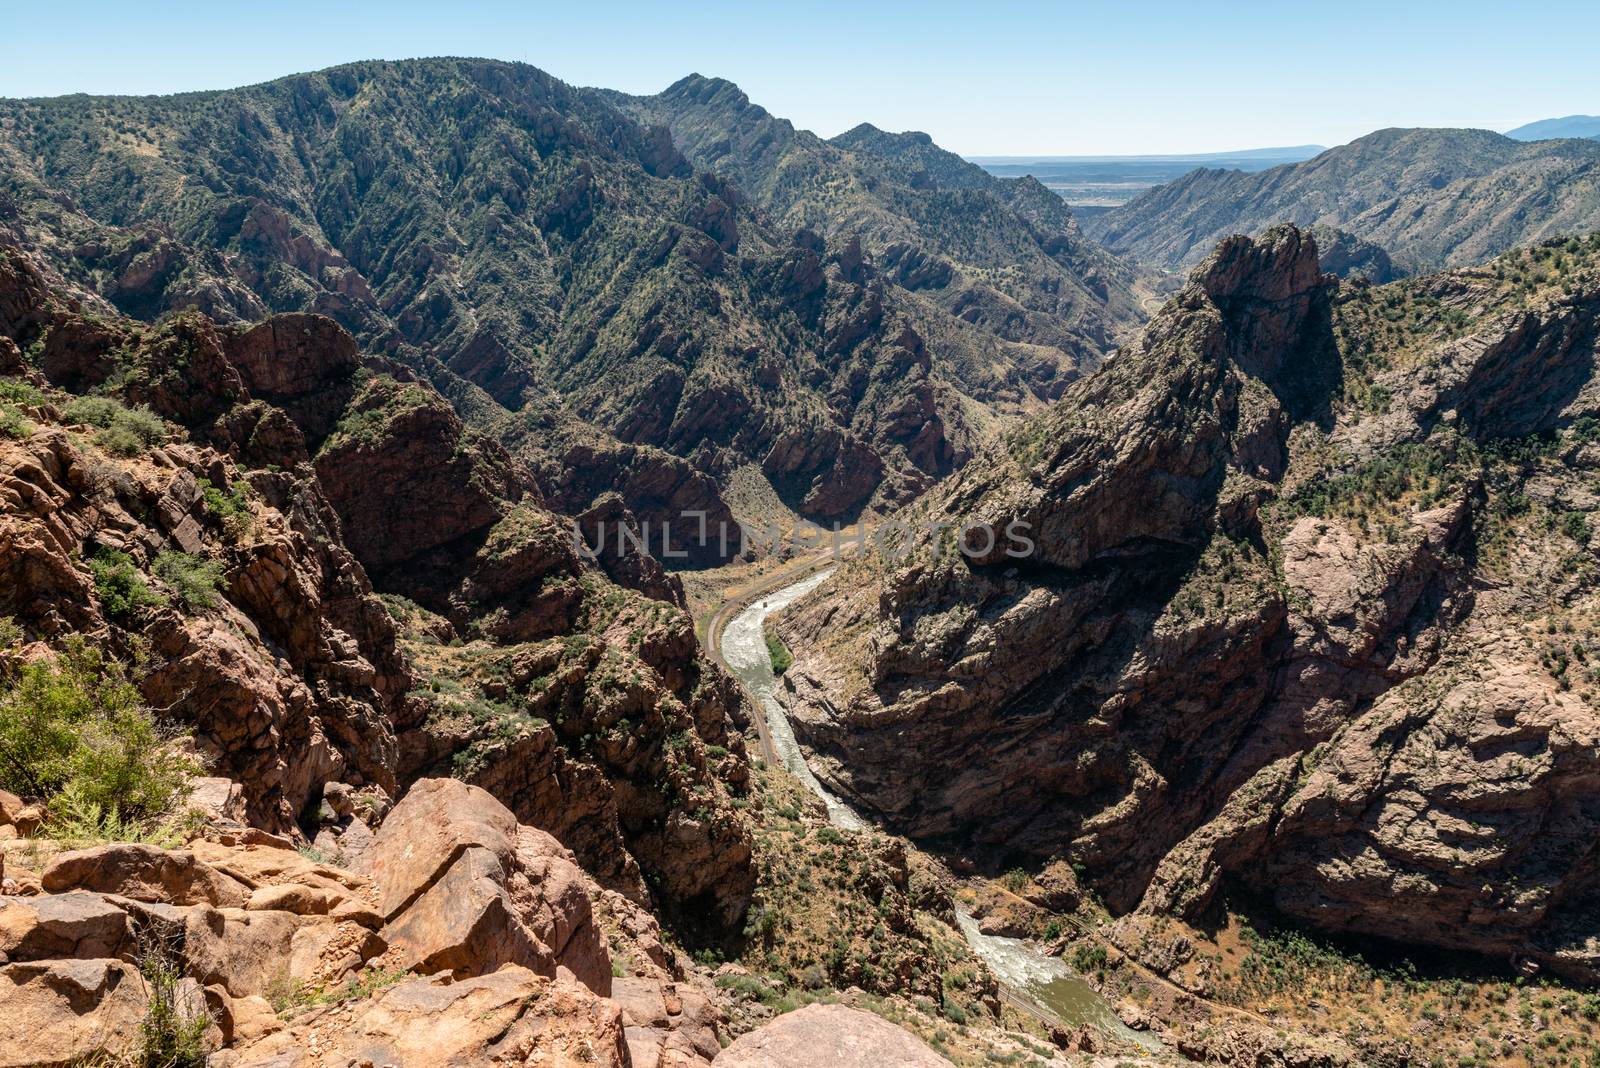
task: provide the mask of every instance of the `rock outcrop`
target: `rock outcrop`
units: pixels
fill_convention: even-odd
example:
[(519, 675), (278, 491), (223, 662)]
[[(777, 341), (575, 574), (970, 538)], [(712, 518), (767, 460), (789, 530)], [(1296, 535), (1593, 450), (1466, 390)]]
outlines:
[[(737, 688), (701, 655), (679, 585), (649, 553), (587, 557), (569, 522), (542, 504), (538, 478), (528, 466), (464, 424), (440, 395), (400, 365), (361, 358), (350, 335), (328, 318), (294, 313), (241, 330), (186, 313), (149, 330), (116, 318), (88, 319), (24, 257), (4, 251), (6, 328), (47, 370), (33, 370), (26, 435), (0, 440), (1, 613), (44, 640), (97, 632), (114, 652), (153, 654), (138, 682), (150, 704), (195, 730), (203, 756), (242, 793), (244, 821), (354, 856), (401, 788), (427, 774), (459, 774), (489, 789), (527, 822), (569, 844), (588, 870), (641, 903), (656, 898), (720, 929), (737, 930), (754, 881), (748, 829), (732, 802), (748, 785)], [(67, 387), (121, 390), (97, 418), (138, 422), (165, 439), (127, 446), (102, 427), (68, 430), (76, 402)], [(90, 563), (107, 552), (126, 557), (124, 580), (153, 591), (146, 606), (110, 609)], [(444, 660), (478, 702), (442, 701), (414, 688), (409, 656)], [(176, 558), (217, 573), (217, 587), (177, 604), (157, 563)], [(429, 634), (400, 640), (391, 613), (427, 613)], [(594, 522), (634, 522), (614, 496), (585, 517)], [(464, 636), (475, 642), (457, 655), (445, 643)], [(504, 678), (483, 672), (485, 660), (507, 666)], [(642, 596), (611, 584), (613, 574), (644, 591)]]
[(206, 1041), (216, 1065), (317, 1064), (332, 1056), (405, 1064), (498, 1063), (628, 1065), (630, 1043), (684, 1049), (683, 1065), (706, 1064), (718, 1049), (719, 1015), (701, 994), (650, 978), (630, 979), (619, 1003), (608, 999), (613, 980), (608, 951), (597, 930), (588, 879), (549, 835), (517, 824), (506, 809), (482, 791), (451, 780), (423, 780), (400, 800), (362, 860), (369, 876), (313, 861), (271, 836), (214, 827), (180, 851), (125, 843), (54, 855), (43, 871), (47, 892), (0, 898), (0, 1006), (8, 1025), (0, 1035), (0, 1065), (67, 1064), (132, 1048), (146, 1022), (153, 987), (145, 973), (157, 953), (185, 978), (168, 1010), (183, 1018), (210, 1016)]
[[(1314, 243), (1289, 227), (1223, 242), (1149, 328), (1142, 346), (1075, 388), (1054, 412), (1009, 437), (1005, 454), (972, 463), (911, 518), (958, 530), (968, 552), (938, 554), (925, 536), (905, 563), (863, 559), (780, 625), (797, 661), (783, 676), (794, 722), (828, 784), (911, 834), (961, 838), (1074, 863), (1113, 910), (1198, 917), (1230, 882), (1267, 896), (1283, 914), (1326, 928), (1529, 960), (1573, 975), (1593, 975), (1600, 959), (1581, 932), (1595, 868), (1578, 847), (1597, 811), (1588, 614), (1596, 595), (1585, 470), (1600, 394), (1592, 376), (1600, 284), (1592, 242), (1558, 243), (1492, 267), (1378, 288), (1321, 277)], [(1530, 294), (1502, 281), (1528, 262), (1565, 265)], [(1032, 544), (1008, 557), (1014, 523)]]
[(384, 923), (381, 934), (402, 967), (424, 974), (444, 972), (463, 978), (495, 972), (503, 965), (514, 964), (554, 979), (559, 970), (603, 996), (611, 992), (611, 965), (593, 918), (582, 872), (556, 840), (536, 829), (519, 827), (511, 812), (482, 790), (451, 780), (418, 781), (390, 814), (360, 863), (373, 882)]

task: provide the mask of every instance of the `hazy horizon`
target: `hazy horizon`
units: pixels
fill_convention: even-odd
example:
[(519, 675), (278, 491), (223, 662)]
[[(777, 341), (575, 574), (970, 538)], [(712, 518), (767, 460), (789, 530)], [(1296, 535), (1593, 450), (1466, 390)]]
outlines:
[[(461, 55), (527, 62), (570, 83), (649, 95), (693, 71), (732, 80), (769, 111), (826, 137), (867, 121), (886, 130), (922, 130), (943, 147), (969, 157), (1178, 155), (1237, 152), (1275, 146), (1338, 145), (1385, 126), (1475, 127), (1502, 131), (1536, 120), (1600, 110), (1600, 78), (1585, 52), (1600, 24), (1600, 10), (1573, 3), (1543, 13), (1563, 26), (1561, 35), (1527, 34), (1526, 20), (1487, 2), (1454, 5), (1448, 17), (1363, 1), (1345, 5), (1340, 19), (1251, 2), (1222, 13), (1164, 1), (1133, 11), (1090, 3), (1068, 7), (1003, 2), (976, 10), (940, 3), (863, 8), (825, 2), (808, 17), (718, 2), (679, 12), (630, 3), (578, 10), (566, 4), (459, 3), (446, 11), (423, 4), (320, 6), (292, 2), (271, 15), (183, 2), (156, 13), (97, 2), (12, 10), (12, 60), (0, 74), (0, 97), (35, 97), (76, 93), (137, 95), (232, 88), (359, 60)], [(1463, 55), (1496, 56), (1492, 68), (1464, 64)], [(1336, 77), (1342, 59), (1350, 77)]]

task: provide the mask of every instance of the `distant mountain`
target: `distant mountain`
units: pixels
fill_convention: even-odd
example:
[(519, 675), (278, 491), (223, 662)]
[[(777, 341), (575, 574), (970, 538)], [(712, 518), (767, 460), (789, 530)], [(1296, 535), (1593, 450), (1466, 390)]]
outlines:
[[(1068, 208), (1036, 182), (1003, 182), (929, 144), (850, 149), (827, 144), (751, 107), (735, 86), (690, 78), (651, 103), (568, 85), (530, 66), (485, 60), (440, 59), (353, 64), (234, 90), (163, 97), (86, 97), (0, 101), (0, 241), (22, 249), (69, 285), (137, 319), (194, 307), (224, 322), (255, 321), (275, 311), (328, 314), (369, 349), (422, 371), (468, 418), (550, 472), (552, 501), (575, 515), (615, 487), (638, 512), (709, 507), (707, 483), (756, 465), (790, 507), (823, 520), (909, 499), (965, 460), (992, 414), (1028, 410), (1054, 397), (1141, 320), (1130, 272), (1079, 233)], [(657, 111), (670, 118), (691, 163), (660, 122), (637, 119)]]
[(1254, 173), (1203, 168), (1144, 194), (1120, 208), (1084, 221), (1085, 230), (1112, 250), (1171, 270), (1199, 261), (1217, 241), (1232, 234), (1257, 232), (1279, 222), (1330, 226), (1382, 247), (1405, 271), (1478, 263), (1514, 246), (1600, 228), (1600, 142), (1566, 140), (1523, 143), (1483, 129), (1384, 129), (1308, 160)]
[(1318, 144), (1250, 149), (1226, 152), (1116, 155), (1102, 155), (970, 156), (965, 159), (986, 168), (1017, 165), (1122, 162), (1198, 162), (1225, 163), (1235, 161), (1256, 161), (1293, 162), (1308, 159), (1328, 149)]
[(1505, 136), (1518, 141), (1531, 141), (1564, 138), (1600, 138), (1600, 116), (1574, 115), (1561, 118), (1542, 120), (1526, 124), (1506, 132)]
[(692, 74), (653, 97), (612, 97), (643, 123), (667, 125), (675, 142), (696, 166), (727, 176), (783, 227), (812, 229), (830, 240), (855, 239), (914, 300), (917, 326), (955, 356), (958, 384), (978, 398), (1052, 396), (1069, 381), (1079, 364), (1092, 364), (1143, 319), (1133, 274), (1083, 236), (1070, 209), (1035, 180), (1002, 180), (934, 144), (925, 133), (888, 133), (866, 123), (828, 141), (772, 115), (729, 81)]
[(981, 156), (968, 159), (999, 178), (1033, 177), (1067, 201), (1081, 219), (1127, 202), (1151, 187), (1171, 181), (1199, 167), (1217, 167), (1251, 172), (1308, 159), (1326, 150), (1322, 146), (1306, 145), (1215, 153), (1117, 156)]

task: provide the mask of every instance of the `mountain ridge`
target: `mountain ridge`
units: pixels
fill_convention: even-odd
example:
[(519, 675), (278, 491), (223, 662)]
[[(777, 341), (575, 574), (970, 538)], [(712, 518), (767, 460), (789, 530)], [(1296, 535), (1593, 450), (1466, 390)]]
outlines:
[[(620, 94), (574, 88), (526, 64), (444, 59), (351, 64), (247, 87), (167, 98), (78, 98), (0, 103), (0, 154), (7, 158), (0, 222), (9, 240), (123, 313), (150, 319), (189, 306), (223, 319), (255, 320), (274, 310), (330, 314), (368, 347), (419, 369), (476, 425), (519, 442), (537, 464), (610, 437), (604, 450), (635, 465), (671, 466), (678, 485), (754, 466), (795, 512), (830, 521), (910, 499), (970, 455), (986, 423), (1044, 403), (1140, 320), (1129, 273), (1079, 238), (1068, 212), (1041, 199), (1017, 209), (990, 190), (980, 194), (992, 220), (954, 233), (986, 266), (997, 261), (991, 230), (1030, 254), (1035, 269), (1059, 290), (960, 282), (949, 263), (919, 241), (871, 242), (872, 232), (944, 234), (961, 216), (960, 194), (900, 187), (866, 219), (824, 201), (777, 221), (743, 186), (755, 173), (747, 166), (721, 178), (684, 158), (667, 130), (624, 113)], [(729, 83), (680, 81), (720, 107), (795, 137)], [(638, 498), (641, 515), (665, 519), (660, 500)], [(822, 147), (824, 167), (835, 166), (842, 150)]]
[(1488, 130), (1382, 129), (1299, 164), (1287, 164), (1258, 174), (1201, 169), (1088, 221), (1085, 229), (1112, 249), (1170, 269), (1191, 265), (1215, 241), (1235, 232), (1254, 232), (1280, 221), (1333, 226), (1381, 247), (1410, 272), (1479, 262), (1517, 245), (1600, 227), (1600, 144), (1581, 140), (1518, 142)]

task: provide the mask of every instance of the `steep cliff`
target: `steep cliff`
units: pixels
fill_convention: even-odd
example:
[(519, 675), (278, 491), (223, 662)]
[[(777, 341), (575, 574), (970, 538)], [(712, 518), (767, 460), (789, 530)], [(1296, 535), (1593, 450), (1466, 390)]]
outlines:
[[(909, 834), (1076, 863), (1112, 909), (1199, 916), (1228, 882), (1266, 895), (1279, 910), (1315, 926), (1528, 958), (1588, 976), (1597, 962), (1581, 931), (1596, 870), (1588, 849), (1576, 847), (1599, 811), (1588, 619), (1596, 594), (1590, 522), (1600, 244), (1573, 240), (1510, 255), (1488, 267), (1378, 287), (1321, 276), (1310, 237), (1283, 226), (1257, 240), (1224, 240), (1131, 349), (902, 518), (958, 529), (966, 554), (924, 533), (909, 560), (864, 557), (781, 627), (797, 659), (785, 676), (792, 713), (827, 782)], [(1003, 531), (1024, 523), (1033, 550), (1012, 559)]]

